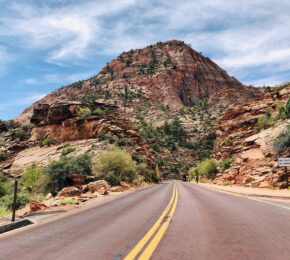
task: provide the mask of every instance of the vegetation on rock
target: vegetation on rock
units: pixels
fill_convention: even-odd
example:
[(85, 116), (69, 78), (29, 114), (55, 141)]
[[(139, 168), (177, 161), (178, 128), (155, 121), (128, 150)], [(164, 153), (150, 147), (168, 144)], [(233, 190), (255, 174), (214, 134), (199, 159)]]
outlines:
[(290, 126), (289, 124), (287, 130), (279, 134), (279, 135), (276, 139), (274, 145), (275, 151), (276, 149), (277, 154), (281, 154), (285, 151), (290, 148)]
[(213, 177), (212, 176), (215, 172), (216, 174), (218, 164), (217, 164), (216, 160), (212, 159), (205, 159), (205, 160), (199, 163), (196, 168), (198, 172), (198, 174), (207, 178)]

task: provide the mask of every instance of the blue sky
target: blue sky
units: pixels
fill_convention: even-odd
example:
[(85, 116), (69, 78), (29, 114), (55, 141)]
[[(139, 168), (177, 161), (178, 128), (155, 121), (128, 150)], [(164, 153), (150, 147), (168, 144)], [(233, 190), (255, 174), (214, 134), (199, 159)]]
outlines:
[(81, 79), (85, 79), (98, 73), (105, 64), (113, 59), (123, 51), (144, 47), (153, 43), (174, 39), (182, 40), (191, 45), (196, 50), (209, 57), (235, 77), (245, 84), (262, 85), (274, 85), (290, 80), (290, 0), (202, 0), (114, 0), (98, 1), (50, 0), (45, 1), (33, 0), (0, 0), (0, 119), (7, 120), (16, 116), (35, 101), (41, 98), (55, 89)]

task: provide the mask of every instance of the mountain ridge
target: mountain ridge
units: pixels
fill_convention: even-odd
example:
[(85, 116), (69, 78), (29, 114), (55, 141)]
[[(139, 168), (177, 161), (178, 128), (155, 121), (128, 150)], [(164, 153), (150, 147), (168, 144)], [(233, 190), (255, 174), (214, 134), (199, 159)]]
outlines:
[(117, 105), (122, 106), (123, 100), (118, 96), (123, 93), (126, 85), (129, 92), (143, 97), (151, 102), (157, 102), (174, 110), (180, 109), (184, 106), (200, 102), (207, 98), (214, 103), (218, 101), (226, 105), (246, 100), (255, 96), (261, 96), (261, 90), (245, 86), (233, 77), (230, 76), (215, 63), (208, 58), (195, 51), (189, 46), (183, 42), (175, 40), (171, 40), (163, 43), (162, 42), (140, 49), (132, 50), (128, 52), (124, 52), (115, 59), (109, 63), (96, 75), (87, 80), (78, 81), (67, 86), (56, 90), (28, 108), (19, 116), (14, 119), (17, 121), (29, 120), (34, 106), (39, 103), (49, 103), (59, 100), (79, 100), (81, 96), (88, 95), (96, 95), (96, 98), (111, 98), (117, 101)]

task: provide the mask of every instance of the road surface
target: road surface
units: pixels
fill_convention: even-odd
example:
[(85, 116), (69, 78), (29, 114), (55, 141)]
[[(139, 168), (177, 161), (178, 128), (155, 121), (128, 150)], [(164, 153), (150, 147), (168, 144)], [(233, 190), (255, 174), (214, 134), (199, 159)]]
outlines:
[(83, 259), (151, 259), (185, 259), (232, 259), (275, 260), (290, 259), (290, 203), (249, 199), (206, 189), (193, 184), (177, 182), (168, 182), (137, 191), (92, 208), (58, 219), (42, 224), (33, 225), (23, 229), (0, 235), (0, 259), (38, 259)]

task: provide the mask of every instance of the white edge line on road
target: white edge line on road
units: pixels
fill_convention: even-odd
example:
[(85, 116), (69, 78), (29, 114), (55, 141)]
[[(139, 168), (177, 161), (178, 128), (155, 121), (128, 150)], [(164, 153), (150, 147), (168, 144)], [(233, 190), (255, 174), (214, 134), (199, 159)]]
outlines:
[[(228, 194), (233, 196), (242, 197), (253, 200), (277, 206), (285, 209), (290, 210), (290, 207), (285, 206), (278, 204), (270, 202), (264, 200), (251, 197), (245, 195), (237, 194), (224, 190), (219, 189), (215, 189), (211, 187), (203, 186), (199, 186), (199, 187), (214, 191), (226, 194)], [(192, 185), (197, 185), (195, 184), (194, 184)]]
[(273, 205), (284, 208), (285, 209), (290, 210), (290, 207), (285, 206), (278, 204), (262, 200), (250, 197), (246, 197), (249, 199), (265, 203)]

